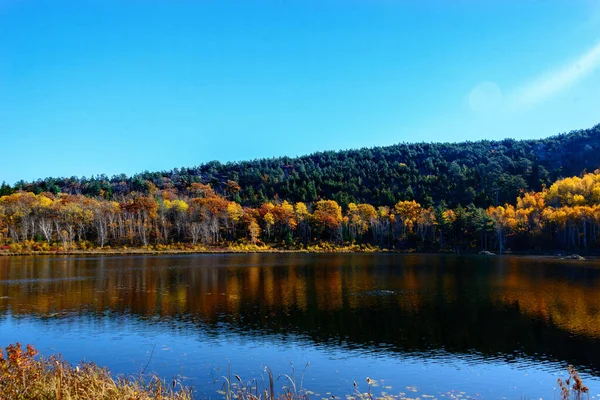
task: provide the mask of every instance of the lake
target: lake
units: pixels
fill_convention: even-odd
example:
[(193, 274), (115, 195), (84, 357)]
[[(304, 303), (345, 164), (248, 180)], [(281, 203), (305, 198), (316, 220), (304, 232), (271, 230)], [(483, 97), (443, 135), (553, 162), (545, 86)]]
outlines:
[(370, 391), (412, 397), (510, 399), (554, 399), (557, 377), (564, 377), (567, 364), (577, 366), (594, 399), (600, 392), (600, 261), (566, 261), (543, 257), (370, 254), (285, 254), (202, 254), (198, 255), (70, 257), (64, 256), (0, 257), (0, 347), (15, 342), (32, 343), (44, 354), (61, 353), (69, 362), (92, 361), (125, 375), (153, 372), (170, 381), (174, 377), (195, 388), (198, 397), (218, 398), (228, 369), (246, 381), (263, 378), (265, 367), (271, 368), (279, 386), (290, 384), (282, 374), (294, 375), (296, 384), (310, 390), (313, 398), (341, 397), (354, 392), (354, 381), (362, 392), (368, 390), (367, 377), (376, 381)]

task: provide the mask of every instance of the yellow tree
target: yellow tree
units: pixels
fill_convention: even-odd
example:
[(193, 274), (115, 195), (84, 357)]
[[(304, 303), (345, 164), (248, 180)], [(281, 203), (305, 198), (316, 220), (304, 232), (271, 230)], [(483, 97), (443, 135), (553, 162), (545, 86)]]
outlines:
[(9, 236), (15, 241), (23, 240), (27, 240), (33, 233), (35, 225), (35, 220), (33, 216), (33, 207), (36, 202), (36, 198), (34, 194), (29, 192), (17, 192), (10, 195), (2, 196), (0, 202), (4, 209), (3, 217), (5, 226)]
[(504, 243), (506, 236), (516, 227), (517, 223), (516, 215), (514, 206), (507, 204), (505, 206), (489, 207), (486, 212), (494, 221), (496, 229), (499, 249), (500, 253), (503, 254)]
[(54, 198), (53, 194), (41, 194), (37, 196), (37, 200), (34, 206), (34, 212), (36, 219), (36, 224), (42, 234), (48, 243), (52, 240), (53, 234), (54, 220), (57, 218), (53, 208)]
[(348, 204), (348, 209), (346, 217), (344, 219), (344, 223), (347, 224), (348, 229), (348, 233), (352, 242), (362, 229), (363, 222), (357, 208), (356, 204), (352, 202)]
[(226, 219), (227, 223), (225, 224), (231, 226), (231, 237), (235, 239), (236, 227), (244, 215), (244, 211), (241, 205), (235, 202), (229, 202), (227, 206), (226, 213), (227, 218)]
[(354, 239), (357, 235), (362, 236), (367, 233), (370, 228), (376, 223), (378, 215), (376, 210), (372, 205), (364, 203), (357, 205), (351, 202), (348, 206), (347, 218), (348, 216), (348, 228), (351, 238)]
[(363, 222), (361, 235), (362, 234), (366, 233), (368, 229), (372, 227), (376, 220), (378, 215), (376, 209), (371, 205), (366, 203), (362, 203), (357, 205), (358, 212)]
[(182, 238), (182, 234), (184, 230), (188, 214), (189, 206), (187, 202), (181, 199), (176, 199), (171, 202), (170, 207), (170, 217), (175, 227), (176, 233), (178, 238)]
[(273, 212), (268, 211), (268, 212), (264, 214), (263, 219), (266, 227), (268, 239), (271, 235), (271, 229), (272, 227), (275, 223), (275, 219), (272, 213)]
[(248, 231), (252, 244), (256, 245), (256, 244), (261, 232), (260, 226), (254, 218), (253, 217), (250, 221), (248, 228)]
[(393, 235), (393, 230), (392, 228), (395, 224), (395, 216), (388, 206), (379, 206), (377, 209), (377, 217), (376, 221), (372, 224), (373, 232), (373, 240), (381, 246), (383, 246), (386, 238), (389, 240), (390, 236)]
[(401, 201), (397, 203), (394, 207), (394, 212), (396, 216), (396, 223), (400, 225), (401, 238), (402, 240), (406, 238), (407, 233), (412, 233), (414, 225), (421, 211), (421, 206), (417, 202), (413, 200), (414, 201)]
[(313, 217), (315, 224), (329, 233), (329, 237), (337, 241), (341, 240), (342, 209), (336, 201), (332, 200), (321, 200), (316, 203)]
[(600, 171), (598, 169), (593, 173), (588, 173), (581, 177), (570, 177), (559, 180), (552, 184), (545, 194), (546, 203), (554, 207), (598, 204), (600, 200)]
[(546, 206), (546, 192), (545, 190), (541, 192), (530, 192), (524, 193), (517, 198), (516, 213), (517, 211), (518, 228), (523, 231), (529, 234), (533, 232), (540, 232), (543, 225), (542, 213)]
[(275, 206), (270, 202), (266, 202), (261, 205), (257, 210), (260, 217), (259, 217), (258, 221), (262, 222), (262, 223), (265, 228), (264, 230), (267, 232), (267, 237), (270, 239), (272, 231), (272, 228), (275, 223), (275, 219), (274, 212)]
[(160, 235), (165, 243), (169, 241), (170, 232), (175, 226), (177, 237), (181, 237), (186, 219), (189, 206), (184, 200), (176, 198), (174, 193), (171, 191), (162, 191), (162, 200), (159, 199), (157, 211), (157, 219), (160, 226)]
[(297, 224), (297, 233), (306, 244), (309, 237), (310, 239), (310, 227), (309, 220), (311, 216), (307, 207), (305, 203), (301, 202), (297, 202), (294, 207), (295, 216), (295, 220)]
[(272, 212), (275, 216), (276, 222), (282, 226), (284, 230), (291, 231), (295, 230), (297, 226), (295, 211), (293, 205), (285, 200), (279, 205), (275, 206)]

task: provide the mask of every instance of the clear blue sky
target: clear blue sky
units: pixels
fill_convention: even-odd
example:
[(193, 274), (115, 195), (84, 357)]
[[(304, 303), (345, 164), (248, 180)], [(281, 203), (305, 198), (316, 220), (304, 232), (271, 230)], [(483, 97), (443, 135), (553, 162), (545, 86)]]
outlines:
[(539, 138), (600, 123), (600, 0), (437, 0), (290, 0), (286, 1), (160, 0), (0, 0), (0, 181), (33, 180), (49, 176), (88, 176), (104, 173), (108, 175), (192, 166), (215, 159), (222, 162), (284, 155), (295, 156), (319, 151), (421, 141), (455, 141), (502, 138)]

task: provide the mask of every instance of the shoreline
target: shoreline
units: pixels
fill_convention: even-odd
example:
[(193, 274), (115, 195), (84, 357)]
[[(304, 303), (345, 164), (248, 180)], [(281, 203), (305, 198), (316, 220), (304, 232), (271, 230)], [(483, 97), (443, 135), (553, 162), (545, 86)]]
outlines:
[(540, 252), (536, 251), (526, 252), (511, 252), (502, 254), (490, 252), (486, 253), (480, 251), (456, 253), (449, 251), (419, 251), (415, 249), (395, 249), (361, 248), (357, 246), (350, 246), (346, 247), (314, 249), (288, 249), (268, 248), (242, 249), (219, 247), (204, 249), (167, 249), (161, 250), (142, 248), (128, 248), (81, 250), (51, 250), (14, 252), (0, 251), (0, 257), (35, 256), (118, 256), (149, 255), (189, 255), (212, 254), (257, 254), (261, 253), (270, 254), (348, 254), (352, 253), (391, 254), (423, 254), (470, 256), (476, 255), (484, 257), (509, 256), (521, 256), (546, 257), (560, 259), (567, 261), (576, 259), (567, 257), (577, 256), (581, 254), (588, 260), (600, 257), (600, 253), (594, 252), (568, 252), (558, 250), (554, 252)]
[(97, 256), (104, 255), (108, 256), (131, 255), (181, 255), (204, 254), (254, 254), (263, 253), (268, 254), (272, 253), (285, 254), (320, 254), (379, 253), (377, 254), (389, 253), (408, 254), (417, 252), (411, 251), (387, 250), (371, 250), (365, 251), (345, 249), (335, 250), (324, 250), (288, 249), (274, 249), (246, 250), (228, 249), (224, 248), (222, 249), (196, 250), (152, 250), (144, 249), (108, 250), (104, 251), (100, 250), (78, 250), (56, 251), (41, 251), (19, 252), (0, 252), (0, 257), (25, 256), (45, 256), (54, 255), (58, 256), (65, 255), (79, 255), (84, 256), (88, 255)]

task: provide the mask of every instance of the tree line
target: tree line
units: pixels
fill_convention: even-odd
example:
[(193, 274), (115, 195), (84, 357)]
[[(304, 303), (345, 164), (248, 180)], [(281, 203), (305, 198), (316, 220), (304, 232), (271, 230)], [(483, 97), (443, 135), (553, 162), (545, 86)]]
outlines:
[(349, 202), (344, 208), (336, 200), (323, 199), (312, 202), (268, 201), (254, 207), (240, 204), (237, 194), (243, 189), (235, 182), (230, 180), (225, 194), (219, 194), (209, 184), (193, 183), (184, 190), (160, 189), (151, 182), (146, 182), (146, 191), (131, 193), (109, 200), (100, 195), (91, 197), (80, 194), (17, 191), (0, 197), (0, 243), (6, 248), (19, 248), (19, 244), (43, 243), (42, 250), (58, 246), (63, 249), (114, 246), (134, 246), (157, 247), (177, 244), (193, 248), (200, 246), (228, 246), (236, 244), (267, 244), (272, 247), (301, 248), (317, 244), (347, 245), (351, 244), (368, 245), (391, 249), (446, 250), (458, 252), (482, 250), (579, 249), (595, 249), (599, 246), (600, 206), (600, 170), (580, 176), (561, 179), (539, 191), (521, 192), (515, 202), (484, 208), (474, 205), (450, 207), (443, 204), (433, 207), (410, 200), (400, 200), (391, 206)]

